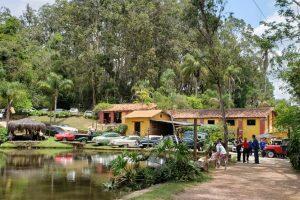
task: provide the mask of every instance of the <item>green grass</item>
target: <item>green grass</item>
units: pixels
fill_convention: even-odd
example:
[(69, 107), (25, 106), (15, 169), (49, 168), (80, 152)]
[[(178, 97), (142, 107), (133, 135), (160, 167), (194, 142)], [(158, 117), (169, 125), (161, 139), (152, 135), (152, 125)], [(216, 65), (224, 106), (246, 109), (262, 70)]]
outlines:
[(16, 145), (9, 142), (4, 142), (6, 143), (2, 143), (0, 146), (2, 148), (16, 148), (17, 146)]
[(35, 145), (33, 145), (33, 147), (44, 148), (72, 148), (72, 145), (66, 144), (59, 142), (55, 141), (55, 138), (53, 137), (51, 137), (46, 140), (42, 141), (39, 143)]
[[(66, 124), (70, 126), (78, 129), (79, 130), (83, 130), (87, 131), (89, 127), (91, 127), (96, 121), (92, 119), (87, 119), (81, 116), (71, 116), (73, 117), (63, 118), (56, 118), (56, 124)], [(33, 120), (45, 123), (49, 123), (50, 122), (50, 118), (47, 116), (31, 116), (30, 118), (34, 119)]]
[(189, 182), (172, 182), (156, 185), (149, 188), (150, 191), (143, 193), (140, 195), (136, 197), (130, 198), (132, 200), (171, 200), (173, 196), (179, 193), (184, 191), (184, 190), (207, 181), (210, 180), (210, 176), (209, 176), (206, 174), (204, 174), (202, 179), (198, 182), (199, 181)]

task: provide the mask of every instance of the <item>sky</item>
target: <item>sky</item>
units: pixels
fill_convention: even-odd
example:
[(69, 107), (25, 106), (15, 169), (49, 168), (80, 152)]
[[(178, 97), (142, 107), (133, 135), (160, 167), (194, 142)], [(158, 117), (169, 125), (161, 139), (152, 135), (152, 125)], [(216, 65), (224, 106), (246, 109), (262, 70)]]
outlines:
[[(243, 19), (247, 23), (248, 23), (254, 28), (254, 32), (259, 35), (264, 32), (264, 26), (260, 25), (260, 21), (264, 21), (265, 20), (270, 21), (277, 20), (275, 21), (281, 20), (277, 13), (274, 4), (274, 0), (227, 0), (227, 4), (226, 6), (225, 13), (234, 13), (235, 17)], [(51, 4), (55, 2), (55, 0), (0, 0), (0, 7), (4, 6), (10, 9), (11, 13), (16, 16), (20, 16), (25, 8), (27, 3), (36, 10), (44, 4), (48, 3)], [(275, 88), (274, 93), (276, 99), (289, 99), (290, 95), (281, 88), (285, 86), (284, 82), (273, 77), (275, 76), (270, 76), (270, 80), (271, 80)]]

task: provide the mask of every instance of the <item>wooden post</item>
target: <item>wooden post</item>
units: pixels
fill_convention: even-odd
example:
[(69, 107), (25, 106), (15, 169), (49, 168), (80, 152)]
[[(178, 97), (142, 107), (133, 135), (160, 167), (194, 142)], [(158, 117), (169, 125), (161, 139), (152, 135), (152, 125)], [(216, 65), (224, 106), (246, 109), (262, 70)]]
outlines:
[(196, 162), (197, 158), (197, 145), (198, 141), (197, 132), (197, 119), (194, 119), (194, 159)]

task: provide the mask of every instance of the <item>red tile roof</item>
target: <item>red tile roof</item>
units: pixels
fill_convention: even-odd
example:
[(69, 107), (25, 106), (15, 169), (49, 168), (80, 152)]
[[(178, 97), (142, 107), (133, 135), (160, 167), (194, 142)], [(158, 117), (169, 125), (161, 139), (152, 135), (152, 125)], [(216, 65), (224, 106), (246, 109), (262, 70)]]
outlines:
[[(271, 107), (266, 107), (262, 108), (239, 108), (227, 109), (226, 112), (226, 117), (229, 118), (263, 118), (268, 116), (274, 109)], [(221, 118), (221, 111), (218, 109), (207, 109), (205, 110), (174, 110), (168, 111), (174, 118), (175, 119), (198, 118)]]
[(157, 105), (153, 103), (148, 104), (136, 103), (126, 103), (122, 104), (111, 104), (113, 105), (109, 108), (102, 111), (127, 111), (144, 110), (149, 110), (156, 109)]

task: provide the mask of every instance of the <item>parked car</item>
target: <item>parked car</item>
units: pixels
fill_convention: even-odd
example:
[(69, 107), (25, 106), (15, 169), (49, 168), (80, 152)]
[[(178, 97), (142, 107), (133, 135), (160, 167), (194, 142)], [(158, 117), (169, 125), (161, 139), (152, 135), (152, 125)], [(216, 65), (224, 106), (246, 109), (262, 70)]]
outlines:
[[(194, 140), (191, 138), (186, 138), (188, 137), (184, 138), (181, 140), (181, 142), (186, 144), (188, 147), (189, 148), (193, 149), (194, 147)], [(199, 140), (197, 144), (197, 148), (200, 152), (202, 146), (204, 145), (202, 144)]]
[(51, 126), (46, 126), (46, 135), (54, 136), (55, 135), (61, 133), (65, 133), (66, 131), (61, 128), (56, 126), (53, 126), (49, 125)]
[(79, 112), (78, 108), (72, 108), (68, 111), (73, 115), (78, 115), (79, 113)]
[(143, 138), (139, 141), (139, 147), (143, 148), (148, 147), (152, 147), (158, 144), (163, 138), (163, 136), (157, 135), (151, 135), (147, 136)]
[(113, 139), (110, 143), (110, 145), (114, 146), (125, 147), (138, 147), (139, 145), (140, 136), (132, 135), (130, 136), (118, 139)]
[(63, 112), (63, 109), (59, 108), (58, 108), (54, 111), (57, 113)]
[(46, 112), (50, 111), (49, 110), (48, 108), (42, 108), (41, 111)]
[(94, 131), (90, 131), (86, 134), (75, 134), (75, 140), (81, 142), (88, 143), (86, 142), (92, 141), (93, 138), (97, 136), (99, 136), (99, 132)]
[(287, 153), (287, 148), (289, 141), (288, 139), (283, 139), (285, 140), (280, 140), (272, 141), (272, 143), (271, 145), (267, 145), (264, 149), (265, 152), (267, 157), (271, 158), (276, 157), (284, 157), (286, 156), (288, 152)]
[(71, 127), (67, 125), (56, 125), (56, 127), (58, 127), (68, 132), (77, 133), (78, 133), (78, 129), (73, 127)]
[[(204, 132), (197, 132), (198, 141), (203, 141), (203, 143), (206, 139), (208, 134)], [(185, 131), (183, 134), (183, 138), (194, 138), (194, 131)]]
[(74, 141), (75, 139), (75, 135), (71, 133), (66, 132), (64, 133), (60, 133), (55, 135), (55, 139), (59, 141)]
[(125, 136), (122, 136), (119, 134), (115, 132), (106, 132), (104, 133), (100, 136), (94, 137), (92, 140), (92, 142), (94, 142), (98, 145), (106, 145), (110, 144), (112, 140), (117, 139), (123, 138)]
[(94, 116), (95, 115), (93, 111), (89, 110), (86, 110), (83, 115), (85, 118), (89, 118)]

